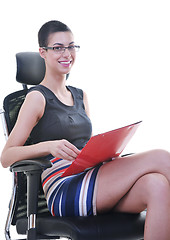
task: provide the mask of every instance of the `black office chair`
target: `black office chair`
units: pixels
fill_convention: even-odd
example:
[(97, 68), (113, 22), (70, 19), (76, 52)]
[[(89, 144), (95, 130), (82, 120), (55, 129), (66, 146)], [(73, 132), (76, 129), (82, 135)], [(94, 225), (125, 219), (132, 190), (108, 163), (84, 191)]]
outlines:
[[(112, 212), (96, 216), (80, 217), (54, 217), (49, 213), (40, 181), (40, 177), (43, 169), (51, 167), (51, 163), (45, 158), (38, 159), (30, 159), (21, 161), (14, 164), (9, 168), (13, 173), (14, 183), (12, 196), (10, 202), (9, 211), (5, 228), (5, 234), (6, 240), (11, 240), (10, 233), (10, 226), (12, 225), (16, 226), (16, 230), (19, 235), (22, 234), (27, 236), (26, 240), (47, 239), (58, 239), (61, 237), (65, 237), (69, 239), (76, 240), (120, 240), (127, 239), (131, 240), (135, 239), (143, 239), (144, 227), (146, 213), (145, 211), (140, 214), (114, 213)], [(27, 85), (34, 85), (38, 84), (42, 81), (45, 71), (45, 67), (44, 60), (39, 55), (39, 53), (29, 52), (25, 52), (16, 54), (17, 62), (17, 81), (23, 84), (24, 89), (13, 93), (7, 96), (4, 100), (4, 115), (5, 128), (7, 125), (6, 136), (10, 133), (15, 123), (18, 113), (27, 93)], [(29, 138), (26, 143), (30, 145), (32, 140)]]

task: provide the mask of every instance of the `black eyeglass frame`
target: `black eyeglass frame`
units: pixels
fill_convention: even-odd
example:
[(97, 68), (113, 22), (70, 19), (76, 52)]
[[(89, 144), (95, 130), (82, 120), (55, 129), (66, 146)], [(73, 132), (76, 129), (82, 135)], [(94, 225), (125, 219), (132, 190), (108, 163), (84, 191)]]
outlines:
[(80, 47), (79, 45), (70, 45), (72, 46), (65, 47), (61, 46), (47, 47), (40, 47), (46, 50), (50, 50), (48, 49), (53, 50), (57, 52), (58, 49), (59, 51), (58, 50), (59, 54), (61, 50), (61, 53), (64, 53), (67, 48), (69, 52), (70, 50), (73, 51), (71, 50), (79, 51)]

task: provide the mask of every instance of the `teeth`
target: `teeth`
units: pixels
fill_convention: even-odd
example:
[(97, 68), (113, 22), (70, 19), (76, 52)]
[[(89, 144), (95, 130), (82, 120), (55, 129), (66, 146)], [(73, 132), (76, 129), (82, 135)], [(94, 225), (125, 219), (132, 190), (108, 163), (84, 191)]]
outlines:
[(66, 64), (70, 64), (70, 61), (66, 62), (61, 62), (59, 63)]

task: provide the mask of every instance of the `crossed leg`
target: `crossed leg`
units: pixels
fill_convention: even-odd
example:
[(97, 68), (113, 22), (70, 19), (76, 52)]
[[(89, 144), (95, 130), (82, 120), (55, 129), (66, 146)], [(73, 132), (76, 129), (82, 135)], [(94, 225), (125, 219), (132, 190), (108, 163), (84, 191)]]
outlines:
[(102, 166), (100, 170), (98, 178), (97, 199), (97, 211), (101, 213), (110, 210), (137, 213), (143, 211), (147, 206), (147, 216), (146, 218), (144, 238), (146, 240), (154, 239), (155, 240), (159, 239), (166, 240), (170, 239), (170, 226), (169, 228), (170, 220), (170, 155), (168, 152), (161, 150), (154, 150), (149, 152), (128, 156), (123, 158), (119, 158)]

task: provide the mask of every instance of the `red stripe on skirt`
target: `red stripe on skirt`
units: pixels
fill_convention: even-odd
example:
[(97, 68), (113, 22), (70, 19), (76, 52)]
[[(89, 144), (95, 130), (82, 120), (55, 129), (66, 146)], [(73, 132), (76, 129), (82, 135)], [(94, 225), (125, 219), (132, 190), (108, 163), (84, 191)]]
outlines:
[(68, 167), (66, 168), (56, 172), (51, 175), (43, 182), (42, 186), (44, 186), (47, 181), (51, 178), (60, 173), (62, 173), (66, 171)]

